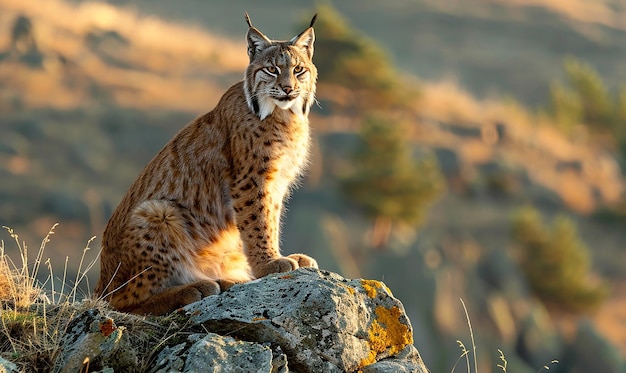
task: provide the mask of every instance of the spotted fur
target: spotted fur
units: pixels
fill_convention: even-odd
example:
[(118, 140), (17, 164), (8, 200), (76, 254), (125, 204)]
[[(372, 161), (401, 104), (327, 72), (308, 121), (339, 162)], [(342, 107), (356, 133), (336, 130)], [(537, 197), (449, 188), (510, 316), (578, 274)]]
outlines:
[(216, 294), (232, 285), (277, 272), (284, 272), (303, 266), (318, 267), (315, 260), (303, 254), (281, 255), (279, 250), (280, 220), (285, 198), (306, 164), (309, 145), (308, 113), (314, 98), (317, 72), (312, 62), (314, 37), (313, 24), (300, 34), (288, 41), (270, 40), (251, 24), (246, 13), (249, 28), (247, 38), (250, 61), (244, 80), (230, 87), (212, 111), (194, 120), (173, 137), (145, 168), (130, 188), (109, 220), (103, 236), (100, 277), (94, 293), (106, 299), (118, 310), (143, 314), (165, 314), (208, 295)]

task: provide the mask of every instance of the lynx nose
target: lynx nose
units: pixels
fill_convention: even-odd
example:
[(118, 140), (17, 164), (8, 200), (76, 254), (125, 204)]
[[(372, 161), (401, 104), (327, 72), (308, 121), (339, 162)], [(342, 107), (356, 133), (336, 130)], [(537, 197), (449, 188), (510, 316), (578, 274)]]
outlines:
[(291, 86), (284, 86), (282, 87), (281, 87), (284, 93), (288, 95), (293, 91), (293, 90)]

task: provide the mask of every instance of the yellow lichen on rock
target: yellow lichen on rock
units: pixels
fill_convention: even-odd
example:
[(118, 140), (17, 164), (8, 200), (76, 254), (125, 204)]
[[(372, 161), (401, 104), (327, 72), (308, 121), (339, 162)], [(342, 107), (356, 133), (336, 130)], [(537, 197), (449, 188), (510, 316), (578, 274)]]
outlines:
[(379, 286), (378, 282), (374, 280), (361, 280), (361, 284), (368, 296), (368, 297), (373, 298), (377, 295), (377, 290)]
[(351, 295), (355, 295), (356, 291), (355, 288), (341, 283), (338, 283), (338, 285), (346, 289), (350, 294)]
[(392, 295), (391, 290), (383, 283), (379, 281), (373, 280), (361, 280), (361, 284), (368, 296), (368, 297), (373, 298), (377, 296), (378, 292), (378, 290), (382, 288), (383, 289), (390, 295)]
[(373, 321), (368, 330), (368, 341), (370, 349), (369, 355), (361, 361), (360, 366), (363, 367), (374, 363), (378, 355), (385, 352), (387, 356), (392, 356), (399, 352), (408, 345), (413, 343), (413, 337), (409, 326), (401, 322), (400, 319), (402, 312), (396, 305), (388, 309), (382, 306), (378, 306), (375, 311), (377, 317)]

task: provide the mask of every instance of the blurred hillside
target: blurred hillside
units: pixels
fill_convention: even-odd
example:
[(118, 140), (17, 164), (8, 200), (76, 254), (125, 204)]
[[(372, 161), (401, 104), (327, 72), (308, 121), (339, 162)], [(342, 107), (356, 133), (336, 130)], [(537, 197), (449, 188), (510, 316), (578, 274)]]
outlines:
[[(596, 133), (592, 126), (577, 122), (565, 131), (548, 112), (553, 83), (567, 79), (563, 61), (569, 55), (593, 65), (612, 93), (626, 84), (626, 27), (623, 3), (531, 0), (465, 2), (395, 0), (390, 2), (344, 2), (319, 8), (315, 62), (320, 69), (319, 103), (311, 117), (314, 139), (312, 166), (303, 186), (292, 196), (284, 226), (284, 251), (302, 250), (318, 258), (321, 266), (349, 277), (382, 278), (405, 304), (416, 329), (416, 344), (432, 371), (449, 371), (461, 353), (454, 341), (467, 338), (467, 328), (459, 298), (467, 303), (482, 354), (481, 372), (496, 371), (498, 347), (506, 353), (512, 371), (534, 372), (554, 358), (563, 362), (550, 370), (575, 372), (590, 363), (598, 371), (625, 371), (621, 352), (626, 352), (623, 304), (626, 298), (623, 159), (613, 133)], [(244, 9), (250, 12), (254, 24), (273, 38), (290, 38), (315, 9), (313, 3), (266, 1), (262, 8), (255, 4), (151, 0), (97, 2), (0, 0), (0, 224), (12, 227), (31, 247), (37, 244), (55, 222), (61, 223), (46, 250), (58, 275), (69, 255), (69, 278), (75, 273), (80, 251), (91, 236), (96, 236), (90, 255), (95, 257), (105, 221), (140, 170), (174, 133), (194, 117), (211, 109), (227, 87), (240, 79), (246, 65)], [(607, 300), (588, 316), (572, 314), (539, 300), (517, 259), (524, 242), (512, 236), (513, 218), (521, 207), (533, 206), (543, 219), (534, 223), (547, 226), (558, 215), (572, 223), (571, 239), (580, 238), (579, 250), (588, 249), (589, 282), (601, 279), (611, 284)], [(373, 206), (364, 206), (349, 187), (349, 180), (367, 180), (366, 172), (373, 167), (381, 167), (380, 175), (390, 172), (389, 180), (431, 180), (435, 186), (412, 191), (389, 189), (367, 193)], [(389, 159), (411, 171), (387, 169), (357, 154), (370, 151), (368, 133), (387, 139), (395, 155)], [(420, 204), (420, 219), (410, 219), (388, 206), (411, 207)], [(7, 252), (14, 250), (8, 234), (0, 234)], [(367, 133), (367, 123), (383, 124)], [(593, 348), (608, 351), (600, 357)], [(399, 135), (384, 128), (398, 128)]]
[[(563, 77), (562, 62), (564, 57), (569, 55), (581, 58), (592, 63), (615, 88), (626, 79), (626, 66), (615, 62), (626, 58), (626, 46), (623, 41), (626, 30), (626, 6), (622, 0), (444, 0), (390, 0), (383, 3), (373, 0), (334, 2), (333, 6), (343, 14), (348, 15), (353, 26), (381, 44), (401, 69), (427, 80), (452, 79), (476, 96), (482, 98), (502, 95), (514, 97), (526, 104), (537, 105), (546, 100), (550, 82), (556, 77)], [(109, 3), (130, 7), (145, 15), (161, 17), (203, 27), (212, 32), (241, 40), (241, 25), (236, 21), (245, 10), (254, 11), (255, 21), (264, 25), (268, 35), (280, 36), (291, 31), (286, 23), (277, 21), (277, 12), (285, 19), (306, 18), (307, 13), (317, 2), (312, 0), (285, 2), (278, 0), (266, 0), (262, 8), (243, 2), (231, 2), (208, 5), (200, 0), (113, 0)]]

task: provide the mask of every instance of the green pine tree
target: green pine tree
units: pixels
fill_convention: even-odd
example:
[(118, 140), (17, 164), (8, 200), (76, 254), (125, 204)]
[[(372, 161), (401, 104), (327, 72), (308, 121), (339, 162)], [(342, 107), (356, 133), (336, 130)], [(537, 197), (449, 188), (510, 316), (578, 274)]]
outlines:
[(568, 218), (564, 216), (559, 216), (555, 218), (550, 226), (546, 226), (540, 213), (535, 208), (524, 208), (519, 211), (513, 220), (512, 229), (513, 238), (520, 250), (520, 265), (534, 294), (549, 306), (575, 313), (580, 313), (590, 311), (598, 307), (607, 295), (607, 286), (602, 282), (591, 282), (590, 263), (588, 249), (579, 237), (574, 223)]
[(408, 102), (416, 93), (418, 89), (409, 89), (404, 86), (386, 52), (374, 41), (365, 37), (351, 27), (343, 16), (329, 5), (321, 5), (315, 8), (317, 13), (315, 52), (314, 61), (318, 70), (319, 81), (328, 84), (335, 84), (348, 89), (356, 96), (355, 104), (361, 104), (375, 102), (378, 108), (389, 107), (398, 107)]
[(614, 108), (610, 92), (608, 90), (605, 83), (596, 70), (591, 65), (572, 58), (567, 58), (564, 64), (568, 82), (572, 90), (579, 98), (582, 104), (583, 114), (583, 121), (589, 125), (611, 130), (612, 125)]
[(567, 133), (572, 131), (575, 126), (583, 122), (583, 105), (579, 96), (568, 87), (559, 82), (551, 83), (550, 96), (551, 104), (551, 113), (560, 128)]
[(616, 129), (616, 120), (619, 120), (620, 104), (620, 99), (611, 94), (604, 81), (593, 67), (589, 64), (573, 58), (567, 58), (564, 63), (566, 79), (565, 83), (553, 82), (551, 86), (549, 111), (558, 123), (567, 130), (573, 126), (583, 124), (593, 132), (599, 131), (613, 133)]
[(379, 222), (399, 222), (417, 227), (423, 221), (427, 208), (436, 199), (443, 189), (444, 183), (435, 159), (431, 157), (415, 158), (410, 144), (407, 140), (402, 125), (378, 116), (369, 116), (365, 120), (359, 134), (360, 144), (352, 156), (353, 167), (350, 173), (341, 178), (343, 192), (347, 198), (362, 207), (365, 213)]

